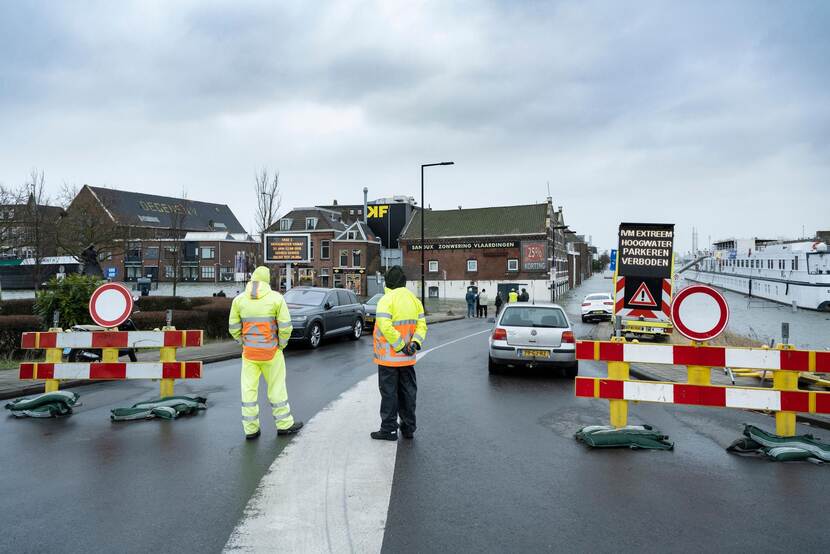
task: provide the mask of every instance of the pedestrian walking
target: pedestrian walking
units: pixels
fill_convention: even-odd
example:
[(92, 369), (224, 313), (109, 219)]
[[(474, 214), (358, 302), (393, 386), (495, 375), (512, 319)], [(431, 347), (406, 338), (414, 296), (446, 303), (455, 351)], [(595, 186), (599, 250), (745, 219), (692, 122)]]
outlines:
[(528, 302), (529, 300), (529, 295), (525, 288), (522, 288), (522, 291), (518, 299), (521, 302)]
[(423, 306), (418, 298), (405, 287), (406, 277), (401, 267), (396, 265), (387, 271), (385, 294), (377, 304), (374, 334), (374, 361), (378, 366), (378, 381), (381, 398), (380, 411), (381, 422), (380, 429), (369, 434), (372, 439), (396, 441), (400, 418), (400, 429), (404, 438), (411, 439), (416, 431), (416, 405), (417, 387), (415, 370), (416, 354), (425, 339), (427, 328)]
[(258, 393), (260, 374), (264, 377), (267, 387), (267, 394), (279, 436), (296, 433), (303, 426), (303, 422), (295, 421), (291, 413), (285, 379), (286, 375), (285, 359), (282, 352), (287, 344), (292, 331), (291, 317), (283, 296), (270, 288), (270, 270), (260, 265), (253, 273), (244, 291), (233, 299), (228, 322), (230, 335), (243, 345), (241, 379), (242, 424), (246, 439), (255, 439), (260, 436)]
[(475, 313), (476, 295), (472, 287), (468, 287), (468, 290), (466, 294), (465, 298), (467, 305), (467, 315), (466, 317), (470, 318), (474, 317)]
[(486, 293), (486, 289), (482, 289), (478, 295), (477, 300), (477, 316), (480, 318), (487, 318), (487, 302), (488, 298)]
[(508, 303), (514, 303), (518, 301), (519, 296), (515, 288), (513, 290), (512, 288), (508, 294)]
[(502, 297), (500, 292), (497, 292), (496, 298), (495, 300), (496, 314), (497, 316), (500, 312), (503, 302)]

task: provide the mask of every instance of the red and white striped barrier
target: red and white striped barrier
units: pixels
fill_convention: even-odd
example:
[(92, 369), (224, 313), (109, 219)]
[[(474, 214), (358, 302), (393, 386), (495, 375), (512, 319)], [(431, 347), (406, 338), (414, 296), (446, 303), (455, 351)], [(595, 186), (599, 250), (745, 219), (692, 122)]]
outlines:
[(202, 330), (186, 330), (178, 331), (171, 331), (106, 331), (84, 332), (28, 332), (22, 334), (21, 347), (25, 349), (70, 348), (134, 348), (193, 347), (202, 345)]
[(174, 379), (201, 378), (202, 362), (198, 361), (192, 361), (184, 362), (177, 361), (173, 362), (133, 362), (129, 363), (115, 362), (69, 363), (50, 363), (46, 362), (30, 363), (21, 363), (19, 370), (19, 379), (24, 380), (50, 379), (61, 380), (113, 380), (136, 379)]
[(798, 391), (785, 391), (760, 388), (694, 385), (681, 383), (617, 380), (599, 378), (577, 377), (575, 381), (576, 396), (579, 397), (693, 405), (700, 406), (811, 413), (830, 414), (830, 392)]
[(783, 370), (830, 373), (830, 351), (816, 351), (776, 349), (720, 347), (714, 346), (665, 345), (596, 341), (578, 341), (576, 347), (576, 357), (580, 360), (593, 360), (609, 362), (619, 362), (706, 366), (713, 367), (748, 368), (762, 370)]

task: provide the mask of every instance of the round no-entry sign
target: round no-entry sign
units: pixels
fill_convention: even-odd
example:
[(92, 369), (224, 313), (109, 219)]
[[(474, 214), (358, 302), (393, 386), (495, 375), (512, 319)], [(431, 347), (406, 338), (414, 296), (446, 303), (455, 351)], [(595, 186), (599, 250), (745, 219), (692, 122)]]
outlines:
[(718, 291), (711, 287), (703, 285), (691, 285), (678, 292), (672, 303), (672, 320), (675, 327), (682, 335), (692, 340), (701, 341), (712, 339), (721, 334), (727, 327), (729, 316), (729, 309), (725, 299)]
[(118, 283), (107, 283), (97, 288), (93, 293), (89, 302), (89, 312), (93, 321), (98, 325), (109, 328), (117, 327), (129, 318), (133, 309), (133, 300), (131, 292), (124, 286)]

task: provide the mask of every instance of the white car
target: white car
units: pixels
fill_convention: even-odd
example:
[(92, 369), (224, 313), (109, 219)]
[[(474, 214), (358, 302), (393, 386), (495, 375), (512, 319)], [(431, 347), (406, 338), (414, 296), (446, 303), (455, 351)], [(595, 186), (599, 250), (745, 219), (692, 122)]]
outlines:
[(582, 321), (585, 322), (592, 320), (612, 319), (613, 314), (614, 302), (610, 293), (594, 293), (586, 296), (581, 305), (581, 313)]
[(574, 378), (578, 373), (578, 362), (575, 355), (575, 338), (569, 321), (563, 309), (559, 305), (549, 304), (512, 303), (503, 309), (496, 319), (496, 325), (489, 339), (489, 370), (491, 374), (500, 373), (504, 368), (521, 366), (530, 367), (556, 368), (563, 370), (567, 377)]

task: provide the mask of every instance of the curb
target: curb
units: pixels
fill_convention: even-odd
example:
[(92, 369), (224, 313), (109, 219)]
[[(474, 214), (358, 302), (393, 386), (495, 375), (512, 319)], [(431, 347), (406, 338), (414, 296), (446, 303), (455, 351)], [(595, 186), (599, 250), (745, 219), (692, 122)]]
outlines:
[[(808, 415), (797, 414), (795, 419), (799, 422), (805, 423), (811, 426), (820, 428), (830, 430), (830, 420), (822, 418), (818, 418), (808, 414)], [(630, 373), (638, 378), (650, 381), (661, 381), (663, 380), (646, 371), (632, 366), (629, 369)], [(773, 414), (755, 411), (755, 413), (772, 416)]]

